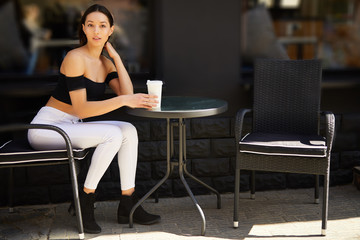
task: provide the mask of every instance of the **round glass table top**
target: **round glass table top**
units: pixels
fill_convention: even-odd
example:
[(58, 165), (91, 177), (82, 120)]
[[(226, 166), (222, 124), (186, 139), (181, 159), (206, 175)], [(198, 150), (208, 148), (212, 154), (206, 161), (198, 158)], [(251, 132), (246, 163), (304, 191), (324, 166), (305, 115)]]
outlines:
[(216, 115), (222, 113), (226, 111), (228, 106), (226, 101), (219, 99), (200, 97), (176, 96), (163, 96), (161, 103), (161, 110), (149, 110), (140, 108), (128, 109), (127, 112), (131, 115), (143, 117), (158, 118), (187, 118), (202, 117)]

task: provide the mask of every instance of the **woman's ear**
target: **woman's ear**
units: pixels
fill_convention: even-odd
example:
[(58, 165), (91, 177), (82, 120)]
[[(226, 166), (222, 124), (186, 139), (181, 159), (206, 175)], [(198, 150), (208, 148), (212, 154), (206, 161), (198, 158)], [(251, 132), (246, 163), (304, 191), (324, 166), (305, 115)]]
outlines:
[(85, 31), (85, 26), (86, 25), (82, 24), (82, 30), (86, 36)]
[(109, 38), (111, 36), (114, 31), (114, 24), (110, 29)]

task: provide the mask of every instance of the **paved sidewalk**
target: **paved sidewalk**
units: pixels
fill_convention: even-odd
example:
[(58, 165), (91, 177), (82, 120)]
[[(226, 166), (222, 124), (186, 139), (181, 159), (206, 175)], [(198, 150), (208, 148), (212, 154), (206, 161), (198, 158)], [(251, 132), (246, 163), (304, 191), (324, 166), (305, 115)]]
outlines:
[[(114, 201), (99, 202), (95, 211), (97, 220), (102, 229), (102, 233), (97, 235), (85, 234), (86, 239), (107, 240), (183, 240), (187, 239), (191, 240), (260, 239), (292, 239), (316, 239), (321, 240), (360, 239), (360, 192), (352, 185), (330, 187), (328, 228), (326, 237), (321, 237), (321, 204), (313, 204), (313, 189), (304, 189), (257, 192), (255, 200), (248, 199), (249, 193), (240, 193), (240, 221), (238, 229), (234, 229), (232, 221), (233, 215), (233, 194), (222, 194), (222, 209), (216, 209), (216, 195), (205, 195), (196, 197), (205, 214), (207, 225), (205, 236), (200, 236), (201, 224), (201, 217), (189, 197), (177, 198), (160, 198), (159, 203), (154, 203), (153, 199), (147, 200), (143, 205), (149, 212), (161, 214), (163, 222), (149, 226), (144, 226), (136, 224), (131, 228), (127, 225), (120, 225), (116, 223), (116, 213), (118, 202)], [(68, 203), (64, 204), (18, 207), (15, 213), (9, 214), (7, 208), (0, 208), (0, 239), (19, 240), (46, 239), (58, 240), (63, 239), (78, 239), (76, 224), (76, 218), (71, 216), (67, 213)]]

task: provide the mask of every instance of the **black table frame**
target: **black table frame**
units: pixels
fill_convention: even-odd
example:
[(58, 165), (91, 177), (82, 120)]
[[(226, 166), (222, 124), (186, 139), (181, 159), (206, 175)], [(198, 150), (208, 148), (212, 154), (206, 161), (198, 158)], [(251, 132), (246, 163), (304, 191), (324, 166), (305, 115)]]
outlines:
[[(217, 208), (221, 209), (221, 198), (219, 192), (188, 172), (186, 165), (187, 160), (186, 157), (186, 127), (185, 118), (180, 116), (182, 115), (189, 118), (209, 116), (221, 113), (227, 111), (227, 104), (224, 100), (224, 104), (220, 107), (209, 109), (190, 110), (185, 113), (173, 112), (167, 112), (166, 114), (162, 114), (162, 112), (145, 112), (149, 110), (141, 109), (129, 109), (128, 113), (132, 115), (157, 118), (166, 118), (167, 124), (167, 170), (165, 176), (135, 204), (130, 213), (129, 220), (129, 227), (133, 228), (133, 215), (137, 207), (139, 206), (163, 184), (169, 177), (173, 171), (174, 167), (178, 165), (179, 177), (185, 187), (187, 192), (200, 214), (202, 219), (201, 235), (205, 235), (206, 227), (206, 221), (205, 216), (202, 210), (185, 179), (184, 174), (200, 184), (207, 188), (217, 196)], [(172, 160), (174, 156), (174, 126), (178, 126), (179, 130), (179, 151), (178, 162)]]

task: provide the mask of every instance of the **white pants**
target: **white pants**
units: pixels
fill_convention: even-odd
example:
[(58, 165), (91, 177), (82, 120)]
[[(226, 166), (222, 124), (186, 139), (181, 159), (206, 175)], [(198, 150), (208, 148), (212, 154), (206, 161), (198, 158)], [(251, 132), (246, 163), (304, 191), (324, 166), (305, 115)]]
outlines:
[[(34, 124), (48, 124), (57, 126), (64, 130), (69, 135), (73, 148), (87, 148), (94, 147), (96, 148), (92, 157), (91, 163), (85, 180), (84, 187), (91, 189), (96, 189), (97, 185), (117, 153), (120, 176), (121, 189), (126, 190), (135, 187), (135, 177), (137, 164), (138, 144), (138, 138), (136, 128), (130, 123), (118, 121), (103, 121), (83, 122), (78, 118), (51, 107), (44, 106), (40, 110), (31, 123)], [(65, 149), (65, 143), (60, 134), (51, 130), (37, 129), (29, 129), (28, 134), (29, 142), (34, 149), (42, 150), (53, 149)]]

